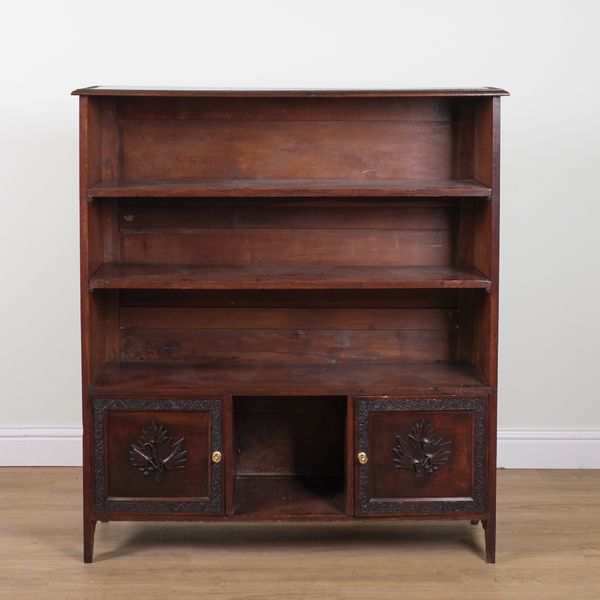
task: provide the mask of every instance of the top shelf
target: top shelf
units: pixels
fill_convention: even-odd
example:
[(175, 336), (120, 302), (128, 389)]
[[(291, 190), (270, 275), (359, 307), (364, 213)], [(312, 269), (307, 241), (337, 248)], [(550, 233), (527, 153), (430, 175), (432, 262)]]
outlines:
[(88, 195), (93, 198), (132, 197), (213, 197), (273, 196), (278, 197), (319, 196), (424, 197), (490, 197), (491, 189), (474, 180), (463, 179), (429, 180), (350, 180), (342, 179), (254, 180), (243, 179), (227, 180), (142, 180), (120, 179), (99, 181), (88, 189)]

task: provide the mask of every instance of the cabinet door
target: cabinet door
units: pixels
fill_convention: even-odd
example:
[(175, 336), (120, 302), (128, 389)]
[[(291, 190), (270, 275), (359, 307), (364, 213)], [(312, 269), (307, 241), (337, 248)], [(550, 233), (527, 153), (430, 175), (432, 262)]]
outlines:
[(222, 431), (222, 409), (223, 399), (219, 397), (181, 400), (132, 400), (100, 399), (94, 400), (94, 506), (97, 511), (135, 512), (166, 512), (220, 514), (224, 512), (223, 492)]
[(357, 425), (356, 456), (357, 514), (370, 515), (466, 512), (481, 512), (485, 510), (486, 400), (481, 398), (447, 399), (406, 399), (386, 397), (357, 397), (356, 402)]

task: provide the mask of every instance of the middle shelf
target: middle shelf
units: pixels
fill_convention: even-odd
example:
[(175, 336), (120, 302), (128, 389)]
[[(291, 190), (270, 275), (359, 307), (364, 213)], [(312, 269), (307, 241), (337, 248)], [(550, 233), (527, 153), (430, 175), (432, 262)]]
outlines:
[(172, 396), (203, 393), (264, 394), (288, 395), (308, 394), (415, 393), (428, 393), (439, 390), (451, 393), (478, 392), (488, 387), (473, 365), (465, 362), (382, 363), (350, 362), (330, 364), (290, 364), (239, 362), (221, 360), (194, 363), (154, 362), (110, 362), (105, 364), (93, 382), (92, 393), (95, 397), (110, 396), (143, 396), (149, 394)]
[(212, 265), (198, 266), (107, 263), (102, 265), (92, 276), (89, 283), (90, 290), (101, 289), (170, 289), (178, 290), (275, 289), (428, 289), (451, 288), (490, 289), (491, 281), (475, 268), (463, 268), (452, 266), (389, 266), (355, 265), (351, 266), (331, 265)]

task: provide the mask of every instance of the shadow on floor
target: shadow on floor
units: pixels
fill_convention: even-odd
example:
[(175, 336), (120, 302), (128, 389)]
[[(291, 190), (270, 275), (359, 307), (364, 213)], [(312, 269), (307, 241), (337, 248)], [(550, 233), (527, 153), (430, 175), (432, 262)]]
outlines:
[[(484, 544), (482, 527), (460, 521), (451, 523), (430, 522), (412, 523), (365, 523), (361, 522), (345, 523), (292, 524), (288, 523), (137, 523), (98, 523), (96, 531), (96, 546), (94, 563), (126, 555), (131, 556), (141, 552), (146, 552), (149, 546), (156, 549), (165, 548), (195, 549), (205, 551), (228, 550), (235, 551), (302, 550), (311, 549), (317, 552), (343, 548), (348, 551), (359, 550), (366, 547), (380, 546), (400, 552), (407, 551), (421, 551), (429, 547), (434, 551), (441, 548), (448, 549), (467, 548), (484, 559)], [(113, 549), (104, 552), (102, 546), (114, 544)], [(128, 530), (118, 532), (125, 526)]]

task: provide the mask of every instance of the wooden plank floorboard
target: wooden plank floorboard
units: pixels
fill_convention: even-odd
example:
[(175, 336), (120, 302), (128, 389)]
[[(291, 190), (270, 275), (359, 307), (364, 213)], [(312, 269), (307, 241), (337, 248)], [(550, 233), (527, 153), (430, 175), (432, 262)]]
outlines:
[(498, 474), (498, 564), (490, 565), (483, 561), (483, 530), (466, 522), (367, 522), (311, 524), (129, 523), (97, 524), (95, 562), (85, 566), (81, 560), (81, 470), (77, 468), (1, 468), (0, 473), (0, 596), (3, 600), (52, 599), (66, 600), (195, 598), (264, 600), (279, 599), (385, 600), (394, 598), (559, 599), (597, 599), (600, 595), (600, 471), (567, 471), (501, 470)]

